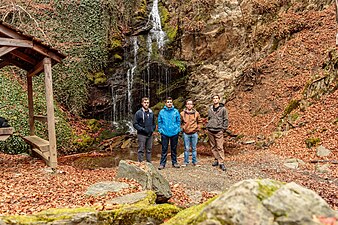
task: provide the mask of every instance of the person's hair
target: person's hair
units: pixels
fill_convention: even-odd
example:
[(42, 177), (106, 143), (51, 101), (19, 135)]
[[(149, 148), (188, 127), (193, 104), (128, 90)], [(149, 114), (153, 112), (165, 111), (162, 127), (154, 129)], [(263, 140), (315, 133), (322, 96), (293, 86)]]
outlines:
[(147, 100), (149, 101), (149, 98), (148, 97), (144, 97), (141, 99), (141, 103), (142, 103)]
[(171, 100), (173, 100), (172, 97), (168, 97), (167, 96), (166, 101)]
[(217, 94), (216, 94), (212, 96), (212, 99), (217, 96), (220, 100), (220, 96)]
[(187, 99), (185, 102), (186, 105), (189, 101), (191, 101), (193, 105), (194, 103), (192, 99)]

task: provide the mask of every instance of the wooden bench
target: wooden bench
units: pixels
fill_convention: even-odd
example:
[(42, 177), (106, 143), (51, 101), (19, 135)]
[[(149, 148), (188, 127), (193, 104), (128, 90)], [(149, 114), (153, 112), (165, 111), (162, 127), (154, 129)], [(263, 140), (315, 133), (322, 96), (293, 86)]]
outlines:
[(0, 128), (0, 141), (4, 141), (13, 134), (15, 130), (14, 129), (13, 127), (2, 127), (4, 128)]
[(35, 135), (31, 136), (26, 136), (22, 138), (30, 145), (34, 148), (40, 149), (39, 150), (43, 153), (48, 152), (49, 150), (49, 143), (48, 141), (41, 138)]

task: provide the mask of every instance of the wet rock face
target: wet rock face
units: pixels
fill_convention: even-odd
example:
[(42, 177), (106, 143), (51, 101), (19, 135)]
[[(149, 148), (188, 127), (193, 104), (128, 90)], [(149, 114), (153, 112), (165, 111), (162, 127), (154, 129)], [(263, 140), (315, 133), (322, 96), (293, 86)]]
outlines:
[[(191, 10), (204, 13), (199, 22), (205, 24), (200, 29), (193, 32), (184, 28), (190, 24), (184, 24), (184, 19), (185, 14), (181, 12), (182, 28), (182, 36), (179, 43), (180, 51), (176, 51), (175, 57), (190, 62), (188, 84), (186, 88), (189, 97), (195, 99), (196, 103), (200, 104), (199, 110), (205, 113), (206, 105), (211, 104), (210, 100), (213, 94), (220, 94), (224, 99), (224, 101), (228, 100), (234, 92), (235, 88), (247, 70), (258, 60), (266, 56), (280, 47), (285, 43), (286, 37), (292, 36), (292, 32), (296, 33), (300, 30), (293, 31), (285, 36), (278, 36), (278, 31), (280, 28), (277, 21), (282, 20), (283, 14), (290, 12), (295, 13), (306, 13), (312, 10), (321, 10), (334, 2), (331, 0), (322, 1), (318, 0), (306, 0), (298, 1), (294, 0), (282, 1), (277, 0), (260, 2), (246, 0), (242, 1), (234, 0), (215, 0), (213, 6), (199, 6), (206, 10), (193, 6)], [(189, 7), (183, 4), (175, 11), (179, 11)]]

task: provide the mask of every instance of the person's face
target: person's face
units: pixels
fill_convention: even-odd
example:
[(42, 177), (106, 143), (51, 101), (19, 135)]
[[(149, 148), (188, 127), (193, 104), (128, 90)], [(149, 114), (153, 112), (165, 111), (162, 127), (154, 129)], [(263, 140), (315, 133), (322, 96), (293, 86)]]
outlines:
[(167, 108), (171, 108), (173, 105), (173, 104), (172, 100), (166, 100), (166, 103), (165, 104)]
[(149, 100), (145, 100), (141, 103), (144, 109), (147, 110), (149, 109)]
[(213, 99), (213, 104), (217, 105), (218, 103), (219, 105), (220, 100), (221, 99), (217, 96), (214, 96)]
[(191, 110), (193, 107), (194, 106), (192, 101), (187, 101), (186, 104), (186, 108), (189, 110)]

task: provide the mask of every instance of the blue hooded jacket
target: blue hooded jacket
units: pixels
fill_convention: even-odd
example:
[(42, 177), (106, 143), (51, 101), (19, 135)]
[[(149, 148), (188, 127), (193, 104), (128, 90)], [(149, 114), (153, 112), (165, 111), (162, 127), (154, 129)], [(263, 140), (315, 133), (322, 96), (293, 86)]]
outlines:
[(165, 107), (159, 112), (158, 119), (158, 132), (166, 136), (171, 137), (176, 135), (181, 131), (180, 124), (180, 115), (177, 109), (173, 106), (170, 108), (167, 107), (167, 106), (163, 106)]

